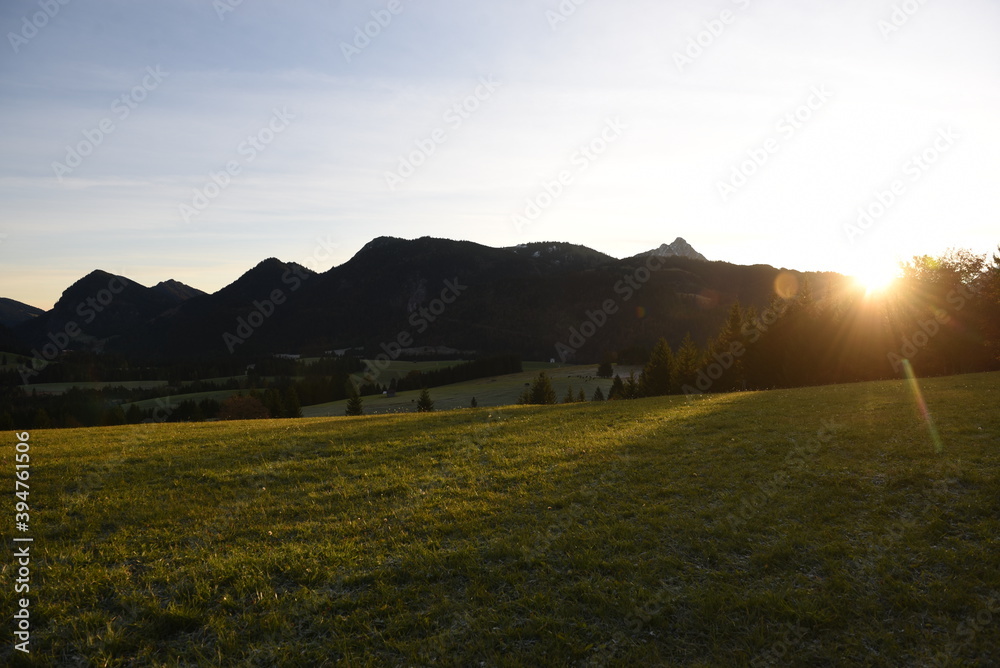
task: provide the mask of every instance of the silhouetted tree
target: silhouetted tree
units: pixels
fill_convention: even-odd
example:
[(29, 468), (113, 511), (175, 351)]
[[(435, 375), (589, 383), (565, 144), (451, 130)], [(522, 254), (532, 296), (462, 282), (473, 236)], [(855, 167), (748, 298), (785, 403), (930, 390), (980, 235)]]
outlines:
[(608, 400), (621, 400), (627, 398), (626, 393), (625, 386), (619, 375), (616, 374), (608, 394)]
[(532, 385), (524, 393), (521, 398), (521, 403), (545, 405), (556, 403), (556, 395), (550, 381), (545, 373), (541, 372)]
[(422, 388), (417, 404), (417, 412), (432, 412), (434, 409), (434, 403), (431, 398), (427, 388)]
[(223, 420), (236, 420), (265, 419), (271, 416), (269, 411), (257, 397), (251, 396), (235, 395), (222, 402), (219, 413), (219, 418)]
[(660, 396), (670, 393), (671, 387), (671, 379), (674, 363), (672, 350), (666, 340), (661, 337), (654, 347), (649, 359), (642, 372), (640, 380), (642, 394), (646, 396)]
[(345, 415), (348, 416), (360, 416), (364, 413), (362, 400), (355, 385), (349, 382), (347, 390), (348, 392), (348, 398)]

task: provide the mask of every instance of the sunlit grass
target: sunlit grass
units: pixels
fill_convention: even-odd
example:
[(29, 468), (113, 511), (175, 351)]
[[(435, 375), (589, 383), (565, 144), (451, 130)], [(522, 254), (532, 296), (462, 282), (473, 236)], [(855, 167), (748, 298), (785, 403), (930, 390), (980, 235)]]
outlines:
[[(941, 651), (968, 665), (987, 665), (1000, 630), (999, 619), (969, 638), (961, 633), (1000, 589), (999, 374), (924, 380), (923, 395), (934, 414), (944, 449), (938, 456), (907, 387), (900, 381), (760, 393), (378, 417), (160, 425), (34, 432), (32, 504), (36, 542), (33, 660), (36, 665), (583, 665), (738, 665), (921, 665)], [(824, 424), (833, 423), (832, 438), (816, 440)], [(12, 587), (5, 587), (2, 605), (12, 611)], [(13, 471), (11, 448), (3, 465)]]

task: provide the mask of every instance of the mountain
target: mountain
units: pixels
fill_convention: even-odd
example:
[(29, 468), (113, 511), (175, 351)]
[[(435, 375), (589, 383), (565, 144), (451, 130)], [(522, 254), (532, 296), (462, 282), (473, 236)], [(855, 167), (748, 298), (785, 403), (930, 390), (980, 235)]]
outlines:
[(58, 332), (70, 333), (79, 330), (67, 347), (72, 349), (81, 347), (103, 349), (105, 344), (140, 328), (157, 316), (176, 307), (185, 301), (183, 295), (168, 289), (149, 288), (127, 278), (96, 269), (67, 288), (51, 310), (13, 328), (19, 339), (32, 346), (45, 344)]
[(0, 325), (8, 328), (12, 328), (25, 322), (42, 315), (44, 311), (35, 307), (10, 299), (4, 298), (0, 298)]
[[(447, 348), (484, 353), (515, 352), (527, 359), (597, 360), (605, 351), (652, 345), (661, 335), (676, 347), (688, 332), (700, 343), (717, 334), (733, 301), (762, 309), (768, 306), (780, 270), (766, 265), (744, 266), (708, 261), (682, 239), (649, 252), (620, 260), (582, 246), (559, 242), (532, 243), (510, 248), (494, 248), (471, 242), (426, 237), (410, 240), (379, 236), (346, 262), (320, 275), (294, 263), (268, 258), (215, 294), (206, 294), (170, 280), (151, 288), (102, 272), (93, 272), (68, 288), (53, 310), (18, 326), (15, 332), (22, 341), (37, 345), (75, 320), (84, 332), (70, 345), (125, 354), (134, 360), (163, 361), (195, 357), (252, 359), (274, 353), (318, 354), (328, 350), (363, 347), (369, 357), (399, 355), (402, 348)], [(836, 274), (793, 274), (808, 280), (817, 299), (843, 279)]]
[(534, 242), (504, 249), (523, 257), (529, 257), (545, 263), (555, 270), (585, 270), (616, 262), (615, 258), (586, 247), (562, 242)]
[(652, 255), (662, 257), (683, 257), (703, 261), (708, 261), (705, 257), (694, 249), (687, 241), (680, 237), (670, 244), (662, 244), (659, 248), (649, 251), (648, 255)]
[[(200, 293), (158, 314), (147, 322), (122, 336), (115, 344), (115, 349), (141, 357), (172, 358), (190, 356), (228, 355), (236, 352), (245, 353), (279, 352), (283, 342), (270, 335), (276, 324), (289, 316), (303, 286), (315, 273), (295, 263), (285, 263), (273, 257), (261, 262), (232, 283), (213, 294)], [(239, 338), (240, 342), (227, 341), (226, 334)], [(246, 324), (241, 332), (239, 322), (241, 317)]]
[(181, 302), (199, 296), (207, 294), (202, 291), (171, 279), (157, 284), (152, 289)]

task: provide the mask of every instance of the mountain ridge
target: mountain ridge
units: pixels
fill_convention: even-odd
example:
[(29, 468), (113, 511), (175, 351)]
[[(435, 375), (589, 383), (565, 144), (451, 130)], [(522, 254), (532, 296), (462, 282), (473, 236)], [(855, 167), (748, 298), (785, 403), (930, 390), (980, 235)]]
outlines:
[[(536, 242), (509, 248), (495, 248), (471, 242), (425, 237), (410, 240), (377, 236), (345, 263), (320, 273), (273, 258), (263, 260), (227, 286), (210, 294), (167, 280), (151, 288), (97, 269), (68, 287), (54, 309), (11, 329), (24, 344), (44, 345), (47, 334), (76, 318), (87, 334), (68, 346), (127, 354), (140, 358), (182, 358), (188, 356), (236, 355), (249, 357), (279, 353), (321, 354), (325, 350), (366, 347), (368, 355), (380, 354), (399, 338), (412, 339), (417, 347), (443, 347), (484, 352), (514, 352), (531, 359), (548, 359), (599, 306), (612, 303), (615, 316), (571, 352), (579, 359), (593, 359), (603, 351), (650, 344), (663, 335), (675, 346), (687, 332), (700, 341), (715, 334), (732, 302), (766, 308), (780, 270), (766, 265), (746, 266), (707, 260), (680, 237), (670, 244), (621, 260), (583, 246), (562, 242)], [(811, 279), (817, 295), (840, 275), (790, 272)], [(652, 255), (662, 258), (653, 273), (643, 269)]]

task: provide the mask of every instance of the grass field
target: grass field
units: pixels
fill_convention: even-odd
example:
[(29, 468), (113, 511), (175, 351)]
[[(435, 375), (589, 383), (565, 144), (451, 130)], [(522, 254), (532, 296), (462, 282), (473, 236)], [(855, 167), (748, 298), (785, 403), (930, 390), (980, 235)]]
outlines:
[(126, 381), (106, 382), (102, 381), (90, 382), (39, 383), (35, 383), (25, 386), (24, 389), (29, 392), (33, 390), (39, 393), (52, 394), (62, 394), (73, 388), (84, 390), (100, 390), (115, 387), (124, 387), (128, 389), (155, 389), (168, 386), (168, 382), (163, 380), (151, 380), (147, 381)]
[[(160, 425), (32, 432), (32, 650), (24, 665), (485, 666), (541, 665), (828, 666), (994, 665), (1000, 652), (1000, 374), (927, 379), (922, 388), (944, 447), (938, 455), (905, 382), (886, 382), (758, 393), (373, 417)], [(2, 587), (3, 610), (13, 610), (13, 586)], [(6, 447), (3, 466), (13, 474), (13, 447)]]
[[(435, 388), (429, 390), (437, 410), (447, 410), (469, 407), (474, 396), (480, 407), (495, 407), (516, 404), (526, 385), (530, 383), (544, 370), (552, 382), (558, 400), (562, 401), (567, 389), (572, 388), (575, 394), (582, 388), (589, 402), (598, 386), (606, 397), (613, 380), (595, 378), (596, 365), (562, 366), (546, 363), (524, 363), (524, 372), (474, 380)], [(419, 390), (399, 393), (393, 398), (370, 396), (364, 398), (364, 411), (370, 415), (413, 412), (420, 394)], [(346, 400), (303, 407), (302, 412), (304, 417), (321, 417), (344, 416), (346, 408)], [(617, 366), (615, 371), (625, 379), (630, 371), (639, 372), (642, 368)], [(379, 382), (386, 382), (380, 377)]]

